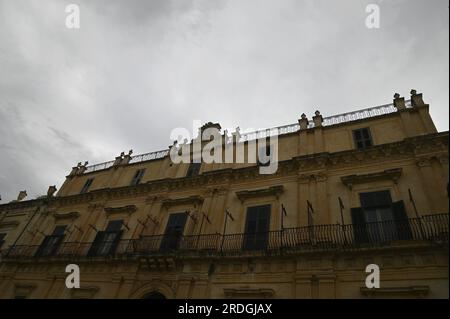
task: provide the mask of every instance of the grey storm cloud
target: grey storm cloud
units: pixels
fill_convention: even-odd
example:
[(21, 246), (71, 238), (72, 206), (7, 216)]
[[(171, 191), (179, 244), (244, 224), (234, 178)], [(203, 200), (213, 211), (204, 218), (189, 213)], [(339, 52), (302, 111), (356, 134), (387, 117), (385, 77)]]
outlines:
[[(448, 2), (443, 0), (420, 1), (406, 0), (389, 1), (261, 0), (237, 0), (117, 1), (105, 0), (75, 1), (0, 0), (0, 193), (3, 203), (15, 198), (20, 190), (26, 189), (30, 198), (44, 194), (50, 184), (61, 185), (70, 168), (78, 162), (87, 160), (92, 163), (110, 160), (121, 152), (133, 148), (135, 154), (168, 148), (171, 129), (178, 127), (192, 128), (192, 120), (221, 122), (222, 127), (260, 128), (295, 123), (303, 111), (310, 117), (317, 108), (325, 116), (390, 102), (395, 91), (407, 96), (412, 87), (422, 92), (439, 130), (448, 130), (449, 92), (449, 41)], [(65, 6), (72, 2), (80, 6), (80, 29), (67, 29)], [(380, 29), (365, 28), (366, 7), (370, 2), (380, 6)]]

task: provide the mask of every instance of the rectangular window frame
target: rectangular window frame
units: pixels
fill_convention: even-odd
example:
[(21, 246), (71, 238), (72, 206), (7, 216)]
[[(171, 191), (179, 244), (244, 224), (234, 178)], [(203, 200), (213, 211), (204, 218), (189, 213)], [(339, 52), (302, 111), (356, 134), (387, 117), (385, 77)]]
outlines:
[(80, 192), (80, 194), (83, 194), (88, 192), (94, 180), (94, 178), (88, 178), (85, 182), (85, 183), (82, 188)]
[[(355, 148), (359, 150), (363, 150), (367, 148), (371, 147), (374, 145), (372, 136), (371, 131), (369, 127), (363, 127), (365, 128), (361, 128), (353, 130), (352, 133)], [(367, 132), (368, 137), (364, 137), (364, 132)], [(360, 137), (358, 137), (358, 132), (360, 135)]]

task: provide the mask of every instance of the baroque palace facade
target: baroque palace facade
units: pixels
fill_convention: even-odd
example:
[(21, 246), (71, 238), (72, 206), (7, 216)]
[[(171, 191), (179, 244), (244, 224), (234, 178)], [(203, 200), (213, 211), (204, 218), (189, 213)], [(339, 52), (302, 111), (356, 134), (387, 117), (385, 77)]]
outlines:
[[(173, 164), (167, 150), (135, 156), (123, 153), (111, 162), (90, 166), (80, 164), (74, 167), (57, 193), (52, 185), (47, 195), (31, 200), (24, 200), (26, 193), (21, 191), (17, 200), (0, 205), (0, 298), (352, 298), (448, 298), (448, 132), (437, 132), (421, 94), (413, 90), (408, 101), (396, 94), (391, 104), (330, 117), (322, 117), (318, 111), (310, 120), (303, 114), (297, 123), (278, 128), (278, 168), (275, 174), (259, 174), (260, 163)], [(79, 265), (81, 288), (66, 288), (67, 264)], [(380, 287), (369, 289), (365, 284), (368, 264), (377, 264), (380, 270)], [(246, 146), (253, 136), (234, 132), (232, 139)], [(202, 129), (219, 124), (208, 123)]]

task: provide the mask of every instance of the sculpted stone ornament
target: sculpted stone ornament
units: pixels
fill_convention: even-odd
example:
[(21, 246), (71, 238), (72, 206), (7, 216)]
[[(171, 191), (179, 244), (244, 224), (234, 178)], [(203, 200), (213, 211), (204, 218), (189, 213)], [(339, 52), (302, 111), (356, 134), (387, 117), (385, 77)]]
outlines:
[(313, 118), (315, 128), (316, 127), (320, 127), (322, 126), (323, 118), (322, 116), (318, 110), (316, 110), (315, 115)]
[(26, 190), (22, 190), (24, 191), (20, 191), (17, 198), (17, 201), (20, 201), (24, 199), (27, 195), (27, 194)]
[(52, 197), (57, 190), (56, 185), (52, 185), (54, 186), (49, 186), (47, 193), (48, 198), (49, 197)]
[(308, 126), (309, 121), (306, 116), (304, 112), (301, 116), (301, 119), (298, 120), (300, 126), (300, 130), (306, 130)]

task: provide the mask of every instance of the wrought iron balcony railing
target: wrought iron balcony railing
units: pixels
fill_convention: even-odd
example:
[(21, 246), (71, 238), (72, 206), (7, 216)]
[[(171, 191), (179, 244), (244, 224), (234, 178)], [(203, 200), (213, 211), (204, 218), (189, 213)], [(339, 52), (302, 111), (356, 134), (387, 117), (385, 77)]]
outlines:
[(142, 236), (137, 239), (125, 239), (113, 242), (104, 242), (92, 249), (93, 243), (65, 242), (52, 249), (40, 249), (41, 245), (15, 245), (6, 250), (3, 257), (5, 260), (12, 259), (64, 259), (110, 257), (130, 258), (144, 256), (159, 255), (219, 255), (268, 254), (286, 254), (305, 251), (327, 251), (352, 250), (391, 246), (398, 242), (418, 241), (436, 243), (448, 243), (449, 232), (448, 227), (449, 219), (447, 214), (438, 214), (397, 221), (392, 220), (372, 223), (343, 225), (337, 224), (309, 226), (272, 231), (261, 233), (215, 234), (181, 236), (173, 235), (162, 235)]

